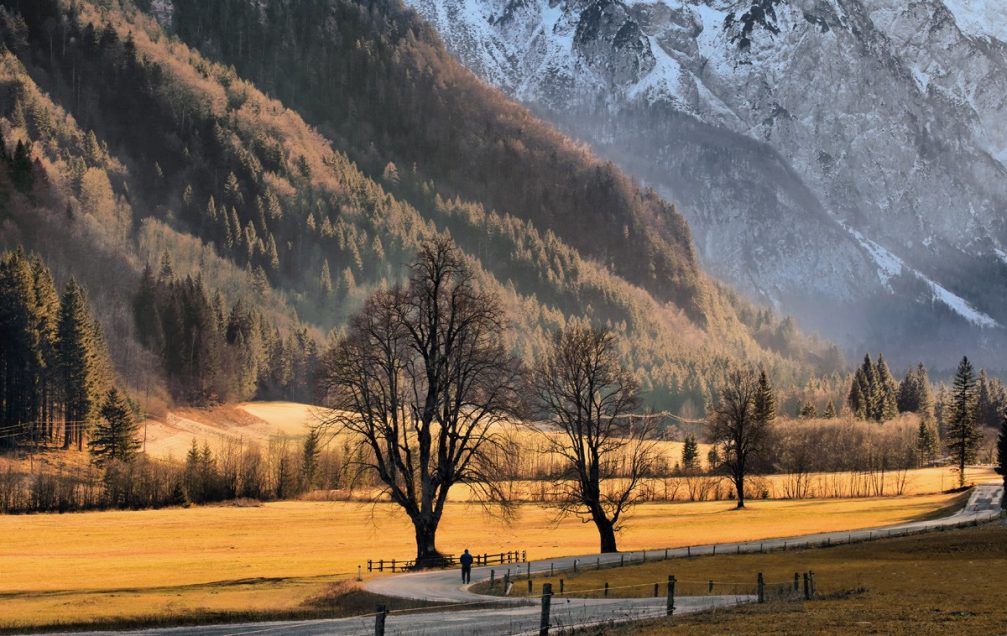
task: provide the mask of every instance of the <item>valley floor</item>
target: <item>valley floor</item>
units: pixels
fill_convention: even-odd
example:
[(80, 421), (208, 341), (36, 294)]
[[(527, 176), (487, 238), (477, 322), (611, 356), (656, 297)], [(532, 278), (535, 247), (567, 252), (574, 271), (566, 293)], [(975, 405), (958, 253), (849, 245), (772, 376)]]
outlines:
[[(261, 505), (200, 507), (133, 512), (122, 511), (57, 515), (0, 516), (2, 576), (0, 580), (0, 629), (49, 628), (61, 625), (159, 624), (168, 616), (174, 621), (222, 620), (252, 616), (297, 617), (339, 613), (326, 598), (350, 591), (358, 566), (370, 559), (408, 559), (412, 554), (412, 532), (407, 520), (387, 504), (372, 505), (344, 502), (279, 502)], [(734, 511), (731, 502), (648, 504), (639, 507), (621, 535), (620, 547), (628, 550), (744, 540), (877, 526), (931, 517), (959, 502), (954, 494), (909, 497), (839, 500), (753, 501), (747, 511)], [(472, 504), (449, 504), (439, 535), (439, 546), (447, 553), (527, 550), (529, 558), (594, 552), (597, 540), (592, 527), (570, 518), (555, 524), (553, 510), (535, 505), (520, 505), (516, 518), (509, 524)]]

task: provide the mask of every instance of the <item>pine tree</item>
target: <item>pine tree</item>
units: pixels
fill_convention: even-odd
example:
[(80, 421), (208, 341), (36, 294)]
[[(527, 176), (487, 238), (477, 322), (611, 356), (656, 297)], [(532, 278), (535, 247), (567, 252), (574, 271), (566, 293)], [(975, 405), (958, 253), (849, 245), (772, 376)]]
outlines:
[(63, 404), (66, 423), (63, 447), (68, 449), (73, 443), (82, 451), (84, 433), (97, 417), (101, 396), (99, 369), (101, 364), (97, 326), (91, 318), (83, 289), (71, 278), (66, 287), (61, 300), (60, 317), (58, 328), (58, 346), (61, 378), (63, 389)]
[(34, 184), (33, 163), (31, 157), (31, 143), (26, 144), (19, 140), (17, 144), (11, 160), (10, 174), (15, 188), (22, 192), (30, 192)]
[(765, 369), (760, 369), (758, 380), (758, 387), (754, 402), (754, 414), (757, 421), (762, 424), (771, 425), (774, 421), (776, 417), (776, 396)]
[(898, 413), (896, 394), (897, 394), (897, 387), (883, 356), (879, 354), (875, 374), (877, 385), (876, 391), (877, 397), (877, 405), (874, 417), (878, 422), (884, 422), (895, 418)]
[(158, 310), (159, 285), (154, 277), (152, 268), (148, 262), (143, 271), (138, 291), (133, 301), (134, 318), (140, 343), (151, 350), (160, 351), (162, 344), (161, 322)]
[(132, 410), (125, 397), (117, 388), (113, 387), (108, 392), (100, 411), (101, 417), (93, 428), (88, 443), (93, 463), (100, 468), (112, 461), (131, 462), (140, 447), (140, 442), (137, 438), (137, 426)]
[(958, 467), (960, 486), (965, 486), (965, 470), (967, 463), (974, 461), (981, 438), (976, 422), (976, 381), (973, 368), (967, 357), (963, 357), (958, 367), (951, 391), (948, 409), (946, 439), (947, 448)]
[(861, 420), (867, 419), (866, 399), (863, 393), (862, 388), (864, 384), (863, 381), (862, 370), (858, 369), (855, 374), (852, 382), (848, 399), (848, 403), (851, 411), (855, 418)]
[(919, 455), (919, 461), (920, 467), (923, 467), (936, 458), (938, 446), (938, 442), (936, 434), (926, 420), (921, 419), (918, 430), (917, 439), (917, 451)]
[(314, 488), (316, 482), (318, 469), (318, 461), (321, 450), (321, 436), (318, 428), (311, 428), (304, 442), (302, 460), (302, 474), (303, 486), (305, 490), (310, 490)]
[(823, 418), (828, 419), (833, 419), (837, 417), (837, 413), (834, 402), (831, 398), (828, 402)]
[(230, 172), (227, 177), (224, 185), (225, 197), (225, 203), (235, 207), (243, 206), (244, 201), (239, 182), (236, 176), (233, 172)]
[(324, 298), (328, 299), (332, 294), (333, 288), (328, 261), (327, 259), (323, 259), (322, 269), (319, 278), (319, 288)]
[(34, 314), (37, 349), (36, 358), (38, 378), (37, 382), (38, 398), (36, 408), (36, 440), (40, 437), (50, 441), (55, 433), (57, 410), (57, 401), (59, 394), (59, 362), (57, 344), (60, 304), (59, 296), (48, 268), (37, 255), (32, 261), (34, 280), (35, 309)]
[(805, 402), (800, 411), (800, 417), (803, 419), (813, 419), (817, 418), (817, 410), (815, 406), (812, 402), (808, 401), (809, 402)]
[(696, 472), (699, 468), (699, 447), (695, 435), (689, 433), (685, 439), (682, 451), (682, 469), (688, 474)]
[(169, 253), (165, 250), (162, 254), (160, 264), (160, 268), (158, 278), (158, 282), (163, 285), (170, 284), (175, 278), (175, 274), (171, 257)]

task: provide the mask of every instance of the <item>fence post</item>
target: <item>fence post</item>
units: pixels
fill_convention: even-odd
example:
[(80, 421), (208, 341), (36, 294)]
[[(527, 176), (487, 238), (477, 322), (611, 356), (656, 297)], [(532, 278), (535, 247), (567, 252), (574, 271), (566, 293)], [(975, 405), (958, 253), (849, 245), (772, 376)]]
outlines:
[(369, 559), (367, 562), (368, 570), (368, 572), (372, 572), (373, 570), (373, 561)]
[(392, 559), (391, 563), (391, 567), (393, 574), (396, 570), (396, 560), (394, 559)]
[(669, 550), (666, 548), (664, 551), (664, 559), (667, 560), (668, 558), (668, 554)]
[(489, 564), (488, 558), (488, 554), (484, 553), (483, 556), (483, 561), (482, 565), (484, 565), (484, 566)]
[(757, 576), (757, 597), (758, 603), (765, 603), (765, 591), (764, 576), (762, 572), (759, 572)]
[(810, 590), (813, 599), (816, 595), (815, 573), (812, 571), (809, 572), (810, 584)]
[(379, 560), (379, 572), (383, 572), (384, 562), (383, 558), (382, 560)]
[(494, 588), (495, 580), (495, 570), (491, 568), (489, 586), (491, 590)]
[(674, 603), (676, 579), (674, 575), (669, 575), (667, 582), (667, 591), (666, 610), (667, 616), (672, 616), (675, 608)]
[(526, 552), (527, 551), (522, 551), (522, 559), (526, 561), (527, 561)]
[(597, 557), (596, 560), (596, 569), (599, 570), (600, 570), (600, 557)]
[(564, 580), (560, 578), (559, 583), (559, 594), (563, 594), (565, 589)]
[(362, 581), (362, 566), (358, 565), (357, 581), (359, 582)]
[(387, 611), (386, 606), (382, 604), (378, 604), (375, 619), (375, 636), (384, 636), (385, 632), (385, 622)]
[(714, 588), (714, 582), (712, 579), (708, 581), (708, 593), (712, 593)]
[(715, 556), (716, 554), (716, 544), (713, 545), (712, 555)]
[(795, 571), (794, 576), (793, 590), (795, 594), (800, 591), (799, 590), (799, 574)]
[(642, 554), (642, 563), (646, 563), (647, 558), (647, 554), (645, 549)]
[(807, 571), (803, 575), (803, 586), (804, 596), (805, 600), (810, 600), (811, 598), (810, 580)]
[(691, 546), (687, 546), (687, 556), (691, 558)]
[(529, 563), (527, 563), (527, 575), (530, 580), (531, 576), (531, 570), (530, 572), (531, 564)]
[(620, 566), (621, 568), (624, 564), (625, 555), (624, 554), (620, 554)]
[(659, 583), (655, 582), (654, 585), (654, 598), (657, 598), (659, 595)]
[(544, 583), (543, 588), (541, 615), (539, 632), (540, 636), (548, 636), (550, 621), (550, 612), (552, 591), (552, 587), (550, 583)]
[(533, 591), (533, 581), (530, 579), (528, 579), (527, 584), (528, 590), (528, 594), (531, 595)]
[(551, 561), (550, 564), (550, 577), (554, 576), (554, 565)]
[(606, 598), (608, 597), (609, 589), (609, 584), (606, 580), (606, 582), (604, 582), (604, 597)]
[(576, 575), (577, 572), (578, 564), (579, 559), (575, 559), (573, 563), (573, 571)]
[(510, 586), (510, 571), (508, 570), (504, 575), (503, 583), (503, 587), (504, 595), (508, 595)]

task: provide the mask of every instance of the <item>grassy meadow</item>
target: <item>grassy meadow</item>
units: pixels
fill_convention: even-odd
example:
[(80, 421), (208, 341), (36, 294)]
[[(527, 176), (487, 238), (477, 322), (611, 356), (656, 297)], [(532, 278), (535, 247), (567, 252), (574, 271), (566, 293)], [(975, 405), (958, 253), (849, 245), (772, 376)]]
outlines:
[[(387, 504), (369, 505), (347, 502), (278, 502), (246, 507), (212, 506), (161, 510), (0, 516), (0, 601), (3, 607), (0, 628), (11, 629), (76, 624), (137, 621), (146, 617), (171, 614), (179, 622), (195, 616), (245, 616), (257, 612), (280, 616), (317, 615), (315, 600), (357, 573), (355, 567), (370, 558), (407, 559), (414, 553), (412, 531), (407, 519)], [(735, 511), (729, 502), (646, 504), (637, 509), (619, 538), (622, 549), (669, 547), (717, 541), (731, 541), (890, 524), (929, 516), (956, 500), (952, 494), (914, 497), (840, 500), (756, 501), (745, 511)], [(445, 552), (526, 550), (531, 558), (595, 552), (597, 540), (593, 527), (571, 518), (555, 524), (552, 509), (523, 504), (510, 524), (472, 504), (449, 504), (437, 541)]]
[(1007, 587), (1007, 525), (994, 524), (979, 527), (823, 549), (736, 556), (718, 556), (622, 568), (623, 574), (636, 569), (635, 580), (665, 580), (669, 573), (684, 581), (701, 581), (709, 579), (754, 581), (757, 572), (763, 572), (768, 582), (792, 580), (794, 571), (814, 571), (818, 597), (811, 601), (785, 601), (686, 615), (623, 626), (579, 631), (580, 634), (634, 635), (653, 636), (659, 634), (826, 634), (1002, 634), (1007, 623), (1007, 607), (1003, 590)]

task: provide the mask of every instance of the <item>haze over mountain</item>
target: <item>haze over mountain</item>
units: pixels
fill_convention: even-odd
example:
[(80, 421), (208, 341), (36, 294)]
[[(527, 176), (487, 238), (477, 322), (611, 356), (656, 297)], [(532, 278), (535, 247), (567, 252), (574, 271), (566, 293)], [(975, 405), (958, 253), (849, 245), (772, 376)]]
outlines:
[(964, 350), (993, 365), (1004, 351), (1007, 320), (1007, 181), (1003, 162), (1007, 160), (1007, 19), (1001, 2), (956, 0), (657, 0), (406, 0), (437, 28), (449, 49), (470, 68), (676, 202), (692, 228), (702, 260), (714, 272), (754, 298), (764, 299), (852, 349), (883, 349), (901, 363), (916, 357), (947, 367)]
[(501, 295), (514, 323), (512, 348), (529, 361), (539, 354), (554, 327), (579, 318), (610, 326), (623, 340), (623, 354), (655, 406), (700, 413), (714, 377), (731, 360), (764, 363), (781, 386), (801, 386), (814, 372), (832, 372), (842, 363), (835, 348), (801, 335), (792, 322), (748, 302), (702, 271), (686, 221), (673, 206), (474, 77), (448, 54), (426, 24), (396, 1), (229, 2), (83, 2), (6, 0), (0, 12), (0, 127), (8, 160), (0, 171), (3, 206), (0, 246), (38, 252), (61, 287), (72, 275), (82, 282), (109, 347), (113, 371), (131, 390), (193, 405), (268, 397), (311, 399), (312, 365), (328, 331), (340, 329), (372, 290), (401, 281), (418, 244), (437, 233), (450, 235), (475, 265), (481, 284)]

